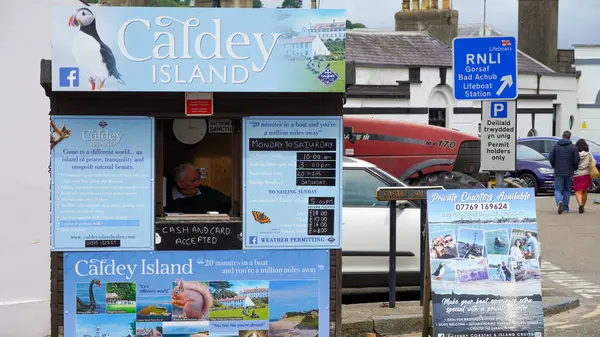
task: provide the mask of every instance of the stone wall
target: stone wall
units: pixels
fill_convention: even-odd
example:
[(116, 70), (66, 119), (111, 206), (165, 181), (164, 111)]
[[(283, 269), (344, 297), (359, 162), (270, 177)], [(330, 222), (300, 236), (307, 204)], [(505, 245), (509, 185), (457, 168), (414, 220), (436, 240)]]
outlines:
[(518, 48), (540, 62), (555, 70), (559, 69), (557, 60), (558, 52), (558, 15), (559, 9), (558, 4), (558, 0), (519, 0), (518, 29)]

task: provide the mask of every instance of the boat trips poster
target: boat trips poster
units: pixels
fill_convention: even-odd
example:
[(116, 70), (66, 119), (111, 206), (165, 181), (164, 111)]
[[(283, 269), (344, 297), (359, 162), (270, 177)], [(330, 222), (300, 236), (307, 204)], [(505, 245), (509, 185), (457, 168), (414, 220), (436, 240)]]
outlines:
[(539, 240), (536, 219), (535, 194), (533, 188), (521, 189), (428, 190), (428, 241), (434, 329), (434, 336), (450, 335), (473, 336), (504, 335), (543, 336), (543, 317), (540, 272), (540, 260), (541, 244)]
[(257, 251), (127, 252), (83, 252), (65, 253), (64, 274), (65, 337), (233, 337), (301, 336), (310, 337), (329, 335), (329, 252), (325, 250), (261, 250)]

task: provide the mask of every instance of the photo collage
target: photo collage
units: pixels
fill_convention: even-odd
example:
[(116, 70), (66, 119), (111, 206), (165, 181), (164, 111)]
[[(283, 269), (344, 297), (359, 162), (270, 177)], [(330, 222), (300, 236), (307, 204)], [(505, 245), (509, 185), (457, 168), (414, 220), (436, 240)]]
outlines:
[(465, 284), (478, 281), (488, 281), (518, 283), (533, 280), (540, 281), (540, 266), (539, 261), (540, 245), (537, 239), (537, 232), (526, 228), (533, 227), (528, 224), (478, 225), (462, 224), (460, 225), (432, 226), (430, 233), (430, 242), (431, 276), (432, 282), (455, 284)]
[(319, 280), (217, 281), (204, 281), (176, 279), (163, 287), (151, 286), (140, 283), (128, 282), (111, 283), (94, 279), (89, 282), (76, 283), (76, 337), (241, 337), (290, 337), (294, 336), (313, 337), (318, 336), (319, 320)]

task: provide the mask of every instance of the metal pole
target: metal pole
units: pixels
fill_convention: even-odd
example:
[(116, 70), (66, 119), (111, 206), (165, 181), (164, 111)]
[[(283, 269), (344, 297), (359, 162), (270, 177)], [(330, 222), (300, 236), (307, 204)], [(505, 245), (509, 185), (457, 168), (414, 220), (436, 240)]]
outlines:
[(487, 4), (487, 0), (484, 0), (484, 5), (483, 22), (483, 36), (486, 36), (486, 18)]
[(395, 199), (390, 202), (390, 222), (389, 253), (389, 308), (395, 308), (396, 304), (396, 203)]
[(426, 222), (427, 216), (427, 199), (421, 200), (420, 219), (420, 281), (420, 305), (423, 306), (425, 287), (425, 277), (426, 255), (426, 234), (427, 226)]
[(501, 188), (505, 187), (504, 180), (504, 172), (498, 171), (497, 172), (496, 170), (495, 175), (496, 188)]

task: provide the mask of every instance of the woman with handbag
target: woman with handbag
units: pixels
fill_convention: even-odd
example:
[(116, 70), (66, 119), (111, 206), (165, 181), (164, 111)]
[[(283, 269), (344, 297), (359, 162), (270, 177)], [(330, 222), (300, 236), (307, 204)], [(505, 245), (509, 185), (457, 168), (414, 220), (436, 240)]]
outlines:
[(579, 165), (574, 174), (574, 179), (573, 186), (579, 206), (579, 213), (584, 213), (585, 207), (587, 200), (588, 189), (590, 188), (592, 180), (596, 178), (595, 176), (598, 172), (594, 158), (589, 151), (589, 147), (584, 139), (579, 139), (575, 144), (579, 152), (580, 160)]

